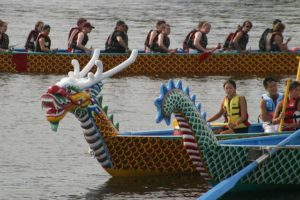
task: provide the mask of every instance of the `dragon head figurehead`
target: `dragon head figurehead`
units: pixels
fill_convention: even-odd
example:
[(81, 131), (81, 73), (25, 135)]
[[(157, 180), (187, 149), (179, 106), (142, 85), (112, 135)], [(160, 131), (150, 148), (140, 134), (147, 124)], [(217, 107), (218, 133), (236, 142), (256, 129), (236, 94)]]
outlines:
[[(70, 71), (67, 77), (62, 78), (61, 80), (54, 85), (50, 86), (45, 94), (41, 96), (42, 106), (46, 111), (46, 116), (51, 125), (51, 129), (56, 132), (57, 130), (60, 119), (61, 121), (67, 113), (70, 112), (74, 113), (79, 109), (84, 109), (94, 101), (94, 97), (101, 91), (102, 84), (104, 79), (108, 78), (119, 72), (134, 62), (137, 56), (137, 50), (133, 50), (130, 57), (124, 62), (108, 71), (103, 73), (103, 66), (102, 62), (98, 60), (100, 54), (100, 50), (95, 50), (92, 58), (86, 66), (80, 71), (79, 61), (75, 60), (72, 60), (72, 64), (74, 68), (74, 71)], [(97, 67), (96, 73), (94, 73), (89, 71), (96, 65)]]

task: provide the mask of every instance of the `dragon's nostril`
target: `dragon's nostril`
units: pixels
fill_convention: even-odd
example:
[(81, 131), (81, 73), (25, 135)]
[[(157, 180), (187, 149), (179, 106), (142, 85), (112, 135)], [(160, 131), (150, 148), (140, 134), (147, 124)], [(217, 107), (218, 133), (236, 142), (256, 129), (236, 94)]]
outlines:
[(58, 93), (64, 97), (68, 96), (68, 93), (65, 88), (58, 88), (60, 89), (56, 92)]

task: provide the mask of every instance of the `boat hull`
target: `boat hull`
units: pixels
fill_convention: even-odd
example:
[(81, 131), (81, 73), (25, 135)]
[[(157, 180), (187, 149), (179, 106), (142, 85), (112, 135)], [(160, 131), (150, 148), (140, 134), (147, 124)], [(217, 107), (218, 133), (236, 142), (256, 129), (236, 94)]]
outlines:
[[(117, 75), (121, 76), (133, 76), (137, 75), (156, 76), (182, 76), (215, 75), (264, 75), (269, 74), (276, 75), (295, 74), (297, 70), (297, 57), (300, 53), (270, 53), (253, 52), (249, 53), (219, 53), (213, 54), (202, 60), (199, 54), (177, 54), (173, 55), (165, 54), (139, 54), (136, 62)], [(71, 59), (77, 59), (82, 67), (90, 60), (91, 56), (86, 54), (75, 54), (63, 53), (51, 54), (31, 53), (16, 52), (12, 53), (0, 53), (0, 72), (17, 73), (48, 74), (65, 74), (72, 70)], [(104, 71), (111, 69), (128, 58), (129, 54), (106, 54), (102, 53), (100, 58), (104, 65)]]

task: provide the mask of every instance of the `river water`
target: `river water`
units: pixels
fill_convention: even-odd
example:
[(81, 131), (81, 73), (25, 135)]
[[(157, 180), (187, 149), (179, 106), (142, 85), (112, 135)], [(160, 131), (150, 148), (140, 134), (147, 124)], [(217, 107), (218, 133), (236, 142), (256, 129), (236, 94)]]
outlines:
[(107, 37), (113, 30), (116, 21), (120, 19), (125, 20), (129, 27), (129, 46), (132, 48), (143, 48), (144, 41), (149, 29), (154, 28), (155, 22), (159, 19), (164, 19), (172, 26), (170, 36), (172, 48), (177, 48), (182, 46), (182, 42), (188, 32), (197, 26), (198, 22), (205, 20), (211, 22), (212, 28), (208, 36), (208, 41), (209, 45), (214, 45), (218, 42), (223, 43), (227, 35), (236, 29), (237, 25), (246, 20), (251, 20), (253, 23), (253, 27), (249, 34), (250, 38), (248, 48), (254, 49), (258, 49), (258, 41), (261, 34), (266, 28), (271, 27), (273, 20), (277, 18), (281, 19), (286, 25), (285, 37), (292, 37), (290, 48), (300, 44), (300, 17), (299, 15), (300, 1), (296, 0), (212, 0), (208, 1), (200, 0), (168, 0), (164, 1), (154, 0), (150, 1), (142, 0), (137, 1), (131, 0), (101, 0), (97, 1), (89, 0), (82, 1), (78, 0), (54, 0), (50, 1), (32, 0), (30, 2), (19, 0), (10, 0), (8, 1), (0, 0), (0, 19), (8, 22), (8, 34), (11, 40), (10, 44), (19, 47), (23, 47), (28, 33), (34, 26), (36, 21), (41, 20), (51, 25), (52, 29), (50, 34), (52, 41), (52, 46), (59, 48), (66, 48), (66, 44), (68, 32), (75, 24), (78, 17), (85, 17), (96, 27), (89, 36), (90, 40), (88, 46), (104, 48), (104, 44)]
[[(208, 186), (196, 177), (165, 177), (127, 178), (121, 179), (111, 178), (88, 153), (88, 146), (85, 141), (79, 124), (73, 116), (69, 115), (61, 122), (57, 133), (51, 132), (50, 127), (46, 120), (40, 104), (40, 96), (52, 85), (64, 76), (44, 75), (25, 75), (0, 73), (0, 92), (2, 96), (0, 102), (0, 135), (0, 199), (194, 199), (207, 190)], [(259, 35), (266, 27), (270, 27), (273, 19), (278, 18), (282, 19), (287, 25), (286, 36), (293, 36), (291, 46), (299, 45), (299, 1), (283, 0), (253, 1), (226, 0), (202, 1), (148, 1), (118, 0), (112, 1), (68, 1), (64, 0), (42, 1), (35, 0), (29, 1), (12, 0), (8, 1), (0, 1), (0, 18), (9, 23), (8, 32), (12, 44), (22, 47), (28, 32), (37, 20), (43, 20), (52, 26), (51, 36), (53, 43), (53, 47), (65, 48), (66, 34), (75, 22), (78, 16), (85, 16), (97, 27), (90, 35), (89, 45), (96, 47), (102, 47), (108, 34), (112, 31), (115, 21), (123, 18), (129, 25), (130, 47), (135, 48), (141, 48), (146, 34), (153, 25), (157, 19), (166, 19), (172, 26), (171, 42), (173, 47), (179, 47), (186, 33), (196, 25), (199, 20), (207, 20), (211, 22), (213, 27), (209, 36), (209, 43), (213, 44), (224, 40), (226, 34), (231, 31), (244, 20), (249, 19), (255, 24), (250, 34), (249, 48), (256, 49)], [(103, 89), (104, 103), (109, 106), (109, 112), (115, 115), (114, 119), (120, 122), (120, 131), (163, 129), (168, 127), (164, 124), (155, 124), (156, 109), (153, 104), (153, 100), (159, 95), (159, 88), (161, 83), (166, 83), (168, 78), (138, 76), (134, 77), (113, 78), (107, 81)], [(197, 101), (202, 103), (203, 110), (207, 111), (209, 116), (216, 112), (223, 96), (222, 83), (230, 77), (220, 76), (207, 76), (203, 77), (175, 77), (175, 81), (182, 79), (184, 86), (190, 85), (191, 94), (197, 94)], [(258, 104), (260, 96), (264, 92), (262, 84), (263, 77), (233, 77), (237, 82), (239, 94), (245, 95), (247, 99), (250, 121), (256, 122), (258, 114)], [(279, 192), (246, 194), (235, 194), (224, 199), (299, 199), (299, 192), (283, 193)], [(282, 92), (284, 82), (287, 77), (278, 77), (280, 81), (280, 89)]]

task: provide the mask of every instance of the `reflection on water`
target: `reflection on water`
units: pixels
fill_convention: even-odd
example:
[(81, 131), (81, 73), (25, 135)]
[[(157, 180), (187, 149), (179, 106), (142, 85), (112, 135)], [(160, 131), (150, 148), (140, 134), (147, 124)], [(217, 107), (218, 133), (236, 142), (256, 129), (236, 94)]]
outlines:
[[(209, 185), (198, 176), (164, 176), (162, 177), (135, 177), (111, 178), (105, 182), (105, 183), (94, 189), (90, 189), (85, 195), (77, 197), (75, 199), (94, 199), (92, 200), (101, 199), (194, 199), (198, 198), (202, 194), (212, 187)], [(221, 199), (226, 200), (271, 200), (299, 199), (300, 195), (299, 188), (290, 188), (292, 189), (274, 190), (255, 191), (249, 192), (250, 191), (238, 192), (230, 192), (222, 197)]]
[(115, 178), (111, 178), (104, 184), (95, 189), (91, 189), (83, 198), (90, 199), (110, 199), (108, 198), (117, 199), (182, 199), (194, 199), (211, 187), (203, 181), (200, 176), (164, 176), (162, 177), (143, 177)]

